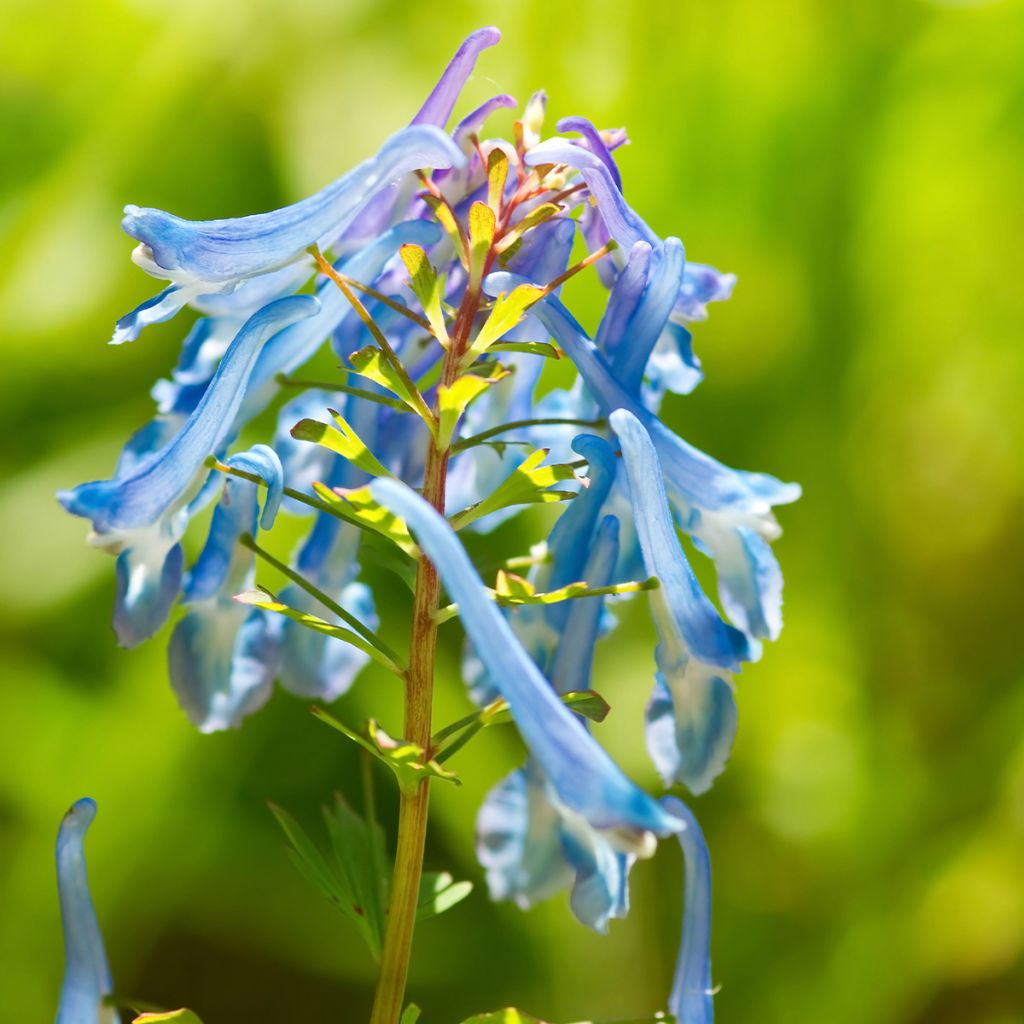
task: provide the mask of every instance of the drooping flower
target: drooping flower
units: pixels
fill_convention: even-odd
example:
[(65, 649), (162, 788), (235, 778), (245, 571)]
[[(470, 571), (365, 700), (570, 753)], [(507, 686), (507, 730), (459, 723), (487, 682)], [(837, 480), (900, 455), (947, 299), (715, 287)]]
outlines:
[(692, 811), (681, 801), (673, 797), (665, 797), (661, 803), (685, 825), (677, 834), (684, 860), (684, 911), (680, 946), (672, 989), (667, 1008), (680, 1024), (712, 1024), (713, 1016), (710, 947), (711, 909), (711, 874), (710, 859), (703, 833)]
[(268, 530), (272, 525), (282, 497), (283, 471), (277, 454), (267, 445), (257, 445), (250, 451), (230, 456), (226, 465), (262, 479), (266, 489), (263, 512), (259, 512), (257, 483), (232, 475), (225, 480), (221, 499), (214, 511), (206, 544), (185, 580), (183, 591), (189, 612), (176, 624), (168, 649), (171, 685), (190, 721), (205, 733), (240, 725), (242, 718), (264, 704), (270, 695), (278, 661), (280, 620), (260, 609), (246, 607), (232, 600), (233, 596), (253, 586), (254, 556), (251, 550), (239, 544), (240, 537), (256, 534), (258, 524)]
[(563, 808), (594, 829), (608, 831), (624, 848), (635, 852), (649, 849), (652, 835), (669, 834), (677, 827), (676, 821), (645, 793), (630, 782), (579, 721), (559, 699), (489, 597), (465, 551), (449, 525), (421, 497), (399, 481), (378, 478), (369, 486), (376, 501), (405, 520), (434, 564), (451, 597), (458, 603), (462, 622), (492, 680), (506, 701), (528, 748), (544, 772)]
[(219, 451), (242, 404), (249, 378), (262, 345), (279, 330), (318, 311), (319, 305), (312, 296), (291, 296), (270, 303), (249, 319), (228, 348), (200, 402), (175, 436), (160, 449), (130, 465), (112, 479), (83, 484), (57, 496), (68, 512), (92, 520), (91, 543), (117, 553), (117, 591), (114, 624), (120, 643), (130, 647), (152, 635), (165, 621), (182, 582), (183, 558), (179, 542), (189, 519), (188, 505), (206, 477), (205, 460)]
[(459, 167), (465, 158), (446, 133), (431, 124), (417, 124), (401, 130), (384, 143), (379, 152), (319, 192), (292, 205), (268, 213), (202, 222), (185, 220), (157, 209), (126, 206), (122, 229), (139, 242), (132, 259), (150, 275), (170, 281), (170, 286), (119, 321), (113, 343), (134, 340), (144, 327), (170, 318), (192, 299), (206, 295), (231, 292), (247, 281), (303, 260), (313, 273), (307, 250), (313, 245), (327, 245), (339, 236), (371, 199), (395, 180), (419, 168)]
[(666, 784), (681, 780), (695, 793), (704, 792), (723, 769), (735, 735), (737, 714), (730, 674), (754, 656), (749, 639), (739, 630), (726, 624), (701, 589), (677, 538), (654, 445), (639, 419), (622, 408), (612, 413), (609, 419), (621, 445), (635, 527), (647, 572), (659, 579), (661, 586), (649, 595), (659, 642), (655, 653), (658, 666), (655, 689), (647, 710), (647, 745)]
[(84, 852), (84, 837), (96, 814), (96, 804), (91, 798), (82, 798), (72, 805), (62, 820), (56, 844), (57, 879), (65, 946), (65, 969), (56, 1024), (118, 1024), (118, 1015), (113, 1007), (104, 1005), (104, 999), (112, 993), (113, 986), (103, 941), (89, 889)]

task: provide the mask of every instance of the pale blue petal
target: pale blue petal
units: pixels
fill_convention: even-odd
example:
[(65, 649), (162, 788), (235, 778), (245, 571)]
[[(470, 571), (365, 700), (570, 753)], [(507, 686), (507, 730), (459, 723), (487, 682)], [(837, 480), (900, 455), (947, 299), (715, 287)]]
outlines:
[(680, 1024), (712, 1024), (713, 1016), (710, 952), (711, 910), (711, 871), (708, 851), (700, 826), (691, 811), (678, 799), (667, 797), (662, 802), (673, 814), (685, 822), (685, 828), (677, 835), (684, 856), (684, 911), (680, 950), (672, 989), (667, 1008)]
[(561, 834), (564, 854), (575, 875), (575, 879), (571, 895), (571, 907), (576, 917), (583, 923), (602, 934), (607, 933), (610, 919), (624, 918), (628, 911), (628, 875), (635, 858), (616, 849), (592, 829), (576, 831), (569, 827), (563, 827)]
[(218, 595), (191, 605), (188, 613), (176, 625), (167, 651), (171, 685), (190, 722), (202, 732), (209, 733), (240, 726), (244, 717), (262, 707), (269, 698), (277, 668), (282, 620), (276, 615), (241, 605), (227, 596)]
[(59, 829), (56, 847), (57, 879), (65, 946), (65, 970), (56, 1024), (117, 1024), (118, 1018), (115, 1009), (103, 1006), (103, 999), (114, 990), (101, 934), (89, 890), (84, 851), (84, 837), (96, 814), (96, 804), (91, 798), (81, 798), (66, 812)]
[(687, 328), (670, 320), (666, 325), (651, 354), (646, 367), (646, 375), (649, 389), (647, 393), (653, 396), (655, 405), (660, 401), (666, 391), (682, 395), (690, 394), (704, 378), (701, 364), (692, 347), (692, 335)]
[(192, 295), (190, 291), (178, 285), (171, 285), (156, 295), (146, 300), (116, 322), (115, 329), (109, 344), (118, 345), (136, 340), (145, 327), (168, 320), (187, 304)]
[(444, 168), (463, 165), (465, 158), (443, 130), (424, 123), (403, 129), (386, 141), (378, 153), (318, 193), (295, 204), (271, 212), (238, 218), (200, 222), (184, 220), (160, 210), (127, 206), (122, 228), (141, 243), (133, 256), (149, 273), (192, 288), (195, 294), (231, 291), (243, 280), (273, 271), (304, 257), (309, 247), (339, 233), (374, 195), (405, 174), (420, 168)]
[(692, 658), (685, 662), (675, 664), (668, 676), (659, 671), (645, 714), (645, 741), (652, 760), (667, 787), (680, 781), (692, 792), (698, 795), (708, 790), (717, 776), (721, 774), (729, 757), (737, 728), (737, 711), (732, 683), (718, 670)]
[[(447, 124), (459, 96), (475, 66), (477, 59), (482, 51), (497, 44), (501, 37), (500, 31), (492, 26), (473, 31), (462, 43), (446, 67), (440, 79), (410, 124), (417, 125), (434, 125), (441, 129)], [(422, 164), (417, 166), (443, 166), (439, 164)]]
[[(339, 639), (325, 636), (289, 620), (283, 626), (280, 680), (283, 687), (294, 695), (331, 702), (347, 692), (370, 659), (364, 652)], [(376, 628), (378, 620), (372, 592), (361, 582), (352, 582), (341, 591), (339, 602), (343, 608), (370, 628)], [(341, 620), (299, 587), (289, 586), (282, 594), (282, 600), (301, 611), (309, 612), (336, 624)]]
[(583, 816), (593, 827), (615, 829), (628, 843), (646, 842), (634, 833), (667, 833), (677, 824), (658, 807), (648, 795), (634, 786), (570, 711), (561, 702), (515, 636), (501, 612), (489, 597), (460, 542), (445, 520), (411, 489), (396, 480), (378, 479), (370, 485), (374, 498), (394, 513), (405, 519), (438, 571), (451, 597), (459, 604), (461, 620), (491, 678), (500, 689), (525, 740), (565, 807)]
[[(166, 621), (181, 587), (184, 555), (175, 535), (168, 538), (148, 535), (138, 543), (121, 551), (116, 561), (116, 587), (113, 625), (119, 644), (125, 647), (133, 647), (152, 636)], [(174, 531), (178, 537), (183, 528)]]
[(485, 870), (491, 899), (514, 901), (521, 909), (527, 909), (571, 884), (574, 876), (564, 854), (561, 837), (561, 816), (544, 794), (544, 777), (533, 761), (525, 767), (513, 772), (491, 789), (480, 808), (476, 822), (476, 846), (478, 859)]

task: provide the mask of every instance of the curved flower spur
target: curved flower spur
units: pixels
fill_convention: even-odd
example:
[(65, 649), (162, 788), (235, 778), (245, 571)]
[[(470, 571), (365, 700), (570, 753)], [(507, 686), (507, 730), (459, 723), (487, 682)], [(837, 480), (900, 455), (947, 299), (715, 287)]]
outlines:
[[(179, 596), (185, 607), (168, 644), (171, 682), (184, 712), (202, 732), (237, 727), (268, 700), (276, 678), (291, 693), (329, 703), (345, 693), (370, 661), (399, 680), (405, 692), (404, 724), (348, 726), (318, 707), (317, 714), (390, 768), (399, 784), (399, 826), (393, 861), (372, 813), (364, 820), (342, 801), (325, 813), (339, 867), (332, 865), (285, 811), (275, 810), (306, 873), (360, 929), (381, 966), (372, 1024), (396, 1024), (403, 1009), (413, 930), (426, 890), (443, 910), (468, 889), (422, 871), (429, 782), (456, 779), (446, 762), (488, 726), (513, 721), (526, 746), (526, 764), (492, 789), (477, 817), (478, 853), (492, 897), (529, 905), (567, 887), (575, 916), (599, 932), (628, 911), (628, 873), (665, 836), (679, 836), (686, 863), (684, 928), (676, 982), (665, 1006), (686, 1024), (710, 1023), (710, 870), (707, 849), (693, 813), (673, 796), (658, 800), (633, 783), (606, 753), (586, 718), (600, 720), (609, 708), (592, 689), (594, 650), (617, 625), (616, 604), (645, 591), (659, 639), (639, 686), (653, 686), (644, 729), (647, 748), (662, 780), (703, 794), (725, 766), (739, 718), (732, 676), (781, 630), (781, 573), (769, 543), (780, 533), (772, 508), (797, 499), (800, 489), (765, 474), (733, 470), (684, 442), (658, 416), (666, 394), (688, 395), (703, 379), (690, 328), (732, 292), (735, 276), (688, 260), (680, 239), (660, 236), (627, 204), (614, 153), (628, 138), (580, 117), (562, 118), (553, 137), (543, 138), (546, 97), (536, 92), (505, 139), (484, 134), (491, 118), (518, 106), (507, 94), (493, 95), (448, 128), (463, 87), (498, 30), (480, 29), (465, 40), (416, 115), (374, 155), (315, 195), (271, 213), (197, 223), (151, 208), (127, 207), (123, 228), (139, 242), (134, 260), (168, 287), (117, 322), (116, 343), (189, 307), (197, 313), (170, 377), (154, 386), (155, 416), (127, 443), (114, 476), (60, 494), (67, 510), (92, 521), (92, 542), (118, 554), (114, 626), (121, 644), (137, 644), (162, 628)], [(530, 505), (563, 504), (545, 540), (523, 555), (498, 556), (486, 584), (458, 534), (486, 532)], [(469, 639), (464, 674), (475, 711), (439, 730), (431, 722), (435, 648), (440, 624), (457, 616)], [(407, 582), (414, 593), (405, 649), (391, 647), (394, 601), (378, 615), (369, 562)], [(564, 302), (574, 277), (590, 267), (609, 291), (592, 339)], [(215, 501), (205, 546), (187, 568), (182, 543), (191, 519)], [(309, 526), (290, 559), (271, 531), (278, 509)], [(578, 374), (570, 387), (550, 389), (543, 376), (546, 361), (565, 357)], [(713, 559), (719, 602), (704, 594), (690, 563), (697, 556)], [(274, 436), (253, 444), (255, 419), (278, 399)], [(256, 586), (261, 565), (289, 581), (278, 595)], [(325, 350), (342, 372), (318, 376), (305, 365)]]

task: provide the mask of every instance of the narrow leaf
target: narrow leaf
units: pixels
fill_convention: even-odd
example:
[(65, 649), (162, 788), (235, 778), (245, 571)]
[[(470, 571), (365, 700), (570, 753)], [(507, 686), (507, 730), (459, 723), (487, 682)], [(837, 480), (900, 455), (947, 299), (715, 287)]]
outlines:
[(519, 323), (528, 308), (545, 294), (540, 287), (529, 284), (520, 284), (509, 293), (502, 293), (497, 297), (488, 317), (470, 346), (466, 358), (466, 366), (485, 353), (492, 345)]
[(496, 215), (500, 215), (509, 168), (508, 156), (501, 147), (496, 147), (488, 154), (487, 165), (488, 189), (488, 204)]
[(291, 436), (297, 440), (315, 443), (339, 454), (361, 469), (375, 476), (391, 476), (389, 472), (376, 458), (354, 430), (341, 415), (333, 410), (329, 410), (338, 425), (339, 429), (313, 419), (302, 419), (291, 430)]
[(380, 385), (393, 394), (410, 410), (423, 418), (423, 411), (426, 406), (425, 400), (408, 377), (404, 378), (377, 345), (368, 345), (352, 354), (349, 359), (354, 372)]
[(495, 211), (485, 203), (477, 201), (472, 204), (469, 212), (470, 270), (470, 282), (475, 286), (482, 280), (487, 258), (493, 244), (496, 227)]
[(435, 336), (442, 345), (447, 348), (450, 342), (447, 331), (443, 308), (444, 278), (438, 276), (430, 263), (425, 250), (411, 243), (406, 243), (400, 249), (400, 254), (410, 278), (410, 285), (420, 304)]

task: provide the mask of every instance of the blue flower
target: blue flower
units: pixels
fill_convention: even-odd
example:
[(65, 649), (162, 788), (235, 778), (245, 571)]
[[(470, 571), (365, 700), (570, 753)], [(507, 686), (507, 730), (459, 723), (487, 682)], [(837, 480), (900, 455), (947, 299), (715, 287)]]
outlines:
[(102, 937), (89, 890), (84, 853), (84, 837), (96, 814), (96, 804), (91, 798), (82, 798), (72, 805), (61, 822), (56, 845), (57, 878), (65, 945), (65, 970), (56, 1024), (119, 1024), (115, 1008), (103, 1005), (103, 1000), (113, 992), (113, 986)]
[(680, 1024), (712, 1024), (713, 1018), (710, 948), (711, 906), (711, 872), (709, 855), (702, 831), (695, 817), (686, 805), (676, 798), (667, 797), (661, 802), (669, 811), (683, 822), (685, 827), (677, 833), (684, 860), (684, 909), (681, 942), (673, 984), (667, 1008)]
[(459, 95), (475, 66), (476, 61), (482, 51), (497, 44), (501, 38), (501, 32), (495, 27), (485, 27), (473, 32), (464, 40), (447, 66), (438, 82), (410, 124), (435, 125), (441, 129), (446, 126)]
[(312, 244), (330, 245), (372, 199), (401, 176), (420, 168), (461, 167), (466, 158), (446, 133), (433, 125), (424, 123), (404, 128), (388, 139), (376, 154), (313, 196), (269, 213), (203, 222), (187, 221), (157, 209), (127, 206), (121, 227), (140, 243), (133, 252), (133, 260), (151, 275), (170, 281), (172, 285), (119, 321), (113, 343), (133, 340), (144, 326), (170, 318), (187, 303), (200, 296), (233, 291), (246, 281), (301, 261), (311, 268), (307, 251)]
[[(797, 500), (800, 494), (799, 485), (783, 483), (770, 475), (732, 470), (679, 438), (622, 386), (602, 353), (590, 342), (582, 328), (558, 299), (550, 295), (531, 308), (576, 365), (585, 384), (605, 416), (620, 408), (629, 411), (644, 425), (656, 449), (666, 488), (683, 528), (714, 558), (718, 575), (720, 599), (731, 620), (753, 638), (775, 639), (781, 628), (781, 573), (768, 543), (781, 533), (770, 508)], [(521, 281), (514, 275), (503, 272), (490, 275), (484, 286), (493, 294), (509, 290)]]
[(179, 542), (189, 519), (188, 505), (206, 479), (205, 460), (220, 449), (231, 430), (260, 349), (273, 334), (295, 321), (313, 315), (320, 306), (312, 296), (292, 296), (275, 301), (251, 317), (231, 343), (201, 400), (178, 433), (159, 450), (127, 464), (122, 473), (109, 480), (87, 483), (57, 495), (68, 512), (92, 520), (91, 543), (117, 553), (117, 590), (114, 624), (120, 643), (131, 647), (154, 633), (166, 619), (181, 582), (183, 559)]
[(277, 454), (266, 445), (257, 445), (250, 451), (231, 456), (226, 464), (259, 477), (268, 488), (261, 517), (259, 513), (257, 483), (231, 475), (225, 480), (221, 499), (214, 511), (206, 544), (184, 583), (184, 596), (189, 611), (175, 626), (168, 649), (171, 684), (190, 721), (204, 733), (240, 725), (243, 717), (262, 706), (270, 696), (278, 660), (280, 620), (264, 611), (233, 602), (234, 595), (253, 586), (254, 558), (252, 551), (238, 543), (241, 536), (256, 534), (258, 524), (268, 530), (272, 525), (281, 500), (283, 473)]
[(736, 709), (730, 674), (754, 654), (745, 634), (726, 624), (701, 589), (676, 536), (654, 445), (638, 418), (623, 409), (611, 413), (610, 422), (619, 439), (628, 480), (634, 521), (647, 573), (659, 578), (661, 586), (649, 595), (660, 642), (656, 650), (658, 670), (654, 695), (647, 708), (647, 739), (649, 751), (667, 784), (682, 780), (695, 794), (706, 790), (725, 765), (736, 729)]
[(677, 822), (645, 793), (630, 782), (574, 715), (560, 701), (487, 593), (466, 553), (445, 520), (407, 486), (395, 480), (377, 479), (370, 486), (374, 498), (396, 515), (404, 518), (438, 571), (451, 597), (459, 604), (461, 620), (486, 669), (506, 701), (526, 743), (550, 783), (554, 793), (566, 813), (576, 814), (593, 829), (602, 830), (622, 849), (635, 852), (649, 850), (652, 834), (666, 834), (676, 830)]

